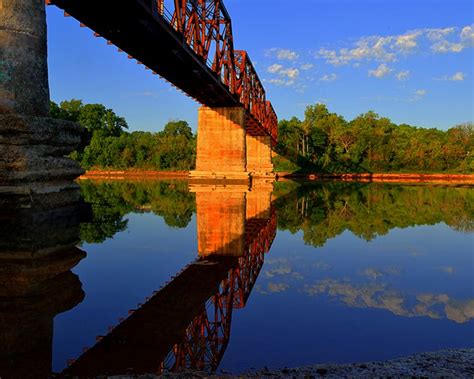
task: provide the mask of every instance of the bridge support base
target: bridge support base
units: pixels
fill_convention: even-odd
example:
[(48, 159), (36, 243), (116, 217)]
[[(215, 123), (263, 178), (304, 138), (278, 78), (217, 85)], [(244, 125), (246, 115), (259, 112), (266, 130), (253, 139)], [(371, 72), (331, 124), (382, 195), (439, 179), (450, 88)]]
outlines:
[(49, 94), (47, 64), (46, 18), (44, 0), (26, 0), (0, 1), (1, 16), (0, 21), (0, 209), (30, 207), (37, 201), (47, 207), (54, 207), (76, 202), (78, 197), (77, 186), (73, 180), (83, 172), (77, 163), (65, 157), (78, 146), (81, 140), (81, 127), (69, 122), (49, 119)]
[(243, 107), (229, 107), (215, 108), (203, 107), (199, 109), (198, 124), (198, 136), (197, 147), (196, 170), (190, 173), (190, 180), (204, 182), (213, 182), (218, 181), (235, 183), (248, 182), (253, 178), (259, 178), (274, 179), (273, 166), (271, 160), (271, 138), (266, 135), (256, 135), (255, 132), (247, 133), (247, 127), (246, 123), (247, 113)]
[(245, 110), (239, 107), (213, 108), (203, 107), (199, 109), (198, 120), (198, 134), (197, 149), (196, 170), (190, 173), (190, 178), (194, 180), (204, 181), (213, 180), (220, 180), (228, 182), (249, 182), (249, 174), (246, 169), (246, 148), (245, 119)]
[(251, 174), (252, 178), (262, 178), (275, 179), (275, 174), (273, 171), (271, 141), (271, 137), (267, 135), (255, 135), (248, 133), (247, 134), (246, 138), (247, 170)]
[(49, 207), (54, 207), (76, 202), (78, 198), (77, 184), (72, 181), (84, 172), (80, 166), (74, 161), (65, 156), (70, 153), (79, 145), (81, 137), (81, 127), (75, 123), (43, 117), (29, 116), (10, 114), (0, 114), (0, 205), (4, 208), (29, 207), (39, 199)]

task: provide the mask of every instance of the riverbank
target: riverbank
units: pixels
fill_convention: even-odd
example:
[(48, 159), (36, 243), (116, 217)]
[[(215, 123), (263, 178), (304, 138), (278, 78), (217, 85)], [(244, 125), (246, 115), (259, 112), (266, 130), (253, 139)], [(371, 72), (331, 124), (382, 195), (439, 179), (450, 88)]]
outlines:
[(189, 175), (189, 171), (165, 171), (143, 170), (91, 170), (79, 177), (80, 180), (97, 179), (124, 180), (133, 179), (137, 180), (152, 179), (186, 179)]
[(474, 378), (474, 349), (455, 349), (441, 351), (415, 354), (404, 358), (378, 362), (368, 362), (348, 364), (322, 364), (290, 369), (274, 370), (260, 370), (243, 375), (243, 377), (274, 378), (316, 378), (320, 377), (329, 378), (375, 378), (387, 377), (398, 378), (419, 378), (423, 377), (432, 378)]
[[(474, 378), (474, 349), (452, 349), (435, 352), (419, 353), (406, 357), (387, 361), (354, 363), (350, 364), (321, 364), (296, 368), (285, 368), (277, 370), (262, 369), (250, 371), (236, 375), (224, 372), (213, 374), (191, 370), (183, 373), (167, 374), (160, 376), (166, 378), (294, 378), (410, 378)], [(146, 378), (152, 379), (161, 377), (156, 375), (130, 376), (124, 375), (113, 377), (117, 379)]]
[(296, 173), (278, 172), (276, 178), (291, 179), (324, 180), (336, 180), (347, 181), (370, 182), (405, 183), (445, 183), (468, 184), (474, 184), (474, 174), (441, 174), (400, 173), (355, 173), (337, 174), (315, 173)]
[[(346, 181), (369, 182), (404, 183), (438, 183), (465, 184), (474, 185), (474, 174), (435, 174), (431, 173), (427, 174), (411, 173), (363, 173), (357, 174), (353, 173), (341, 174), (313, 173), (304, 173), (276, 172), (276, 179), (281, 179), (328, 180), (337, 180)], [(189, 175), (189, 171), (165, 171), (143, 170), (92, 170), (87, 172), (78, 179), (82, 180), (93, 179), (128, 180), (167, 179), (186, 179)]]

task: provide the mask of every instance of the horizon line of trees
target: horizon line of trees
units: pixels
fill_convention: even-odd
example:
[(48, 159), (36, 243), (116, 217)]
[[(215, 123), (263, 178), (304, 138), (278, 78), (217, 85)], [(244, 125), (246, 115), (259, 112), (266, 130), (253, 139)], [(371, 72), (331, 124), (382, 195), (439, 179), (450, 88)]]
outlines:
[(77, 161), (86, 170), (95, 168), (104, 169), (125, 169), (129, 168), (140, 169), (169, 170), (191, 170), (195, 164), (196, 138), (187, 122), (178, 120), (168, 122), (162, 131), (153, 133), (140, 131), (128, 132), (128, 125), (125, 119), (101, 104), (83, 104), (82, 100), (73, 99), (57, 104), (51, 101), (50, 112), (51, 117), (67, 120), (79, 123), (84, 129), (81, 146), (71, 154), (71, 158)]
[(434, 128), (429, 129), (403, 124), (397, 125), (388, 118), (380, 116), (372, 111), (363, 114), (348, 122), (340, 115), (330, 112), (324, 103), (306, 107), (304, 120), (294, 117), (289, 120), (281, 120), (279, 124), (279, 141), (276, 149), (280, 156), (275, 161), (283, 170), (305, 170), (323, 172), (382, 172), (405, 171), (429, 171), (474, 172), (474, 158), (471, 153), (474, 146), (474, 127), (471, 121), (453, 127), (446, 131)]
[[(325, 105), (317, 104), (306, 108), (304, 120), (293, 118), (279, 121), (279, 140), (275, 149), (277, 153), (274, 162), (276, 171), (309, 171), (330, 173), (423, 171), (428, 172), (474, 172), (474, 159), (472, 152), (474, 145), (474, 127), (472, 121), (457, 125), (445, 131), (434, 128), (429, 129), (403, 124), (397, 125), (387, 118), (370, 111), (348, 122), (338, 113), (331, 113)], [(77, 122), (85, 128), (81, 145), (71, 156), (85, 169), (119, 169), (190, 170), (195, 167), (197, 135), (193, 133), (187, 122), (178, 120), (168, 122), (160, 132), (127, 132), (128, 125), (126, 120), (101, 104), (83, 104), (82, 100), (73, 99), (59, 104), (51, 102), (51, 117)]]

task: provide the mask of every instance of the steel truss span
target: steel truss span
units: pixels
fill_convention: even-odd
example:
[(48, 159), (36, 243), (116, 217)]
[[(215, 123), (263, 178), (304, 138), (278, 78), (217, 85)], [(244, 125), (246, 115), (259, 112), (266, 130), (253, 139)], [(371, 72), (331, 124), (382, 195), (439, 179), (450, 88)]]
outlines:
[(242, 106), (247, 110), (247, 125), (254, 134), (269, 134), (274, 145), (277, 141), (278, 118), (271, 104), (267, 99), (264, 88), (246, 51), (234, 50), (234, 44), (231, 19), (222, 0), (123, 0), (119, 1), (107, 0), (46, 0), (46, 4), (57, 6), (65, 11), (65, 15), (74, 17), (83, 25), (93, 30), (95, 37), (104, 37), (109, 45), (116, 45), (119, 49), (154, 73), (160, 75), (174, 86), (203, 105), (210, 107), (219, 107)]

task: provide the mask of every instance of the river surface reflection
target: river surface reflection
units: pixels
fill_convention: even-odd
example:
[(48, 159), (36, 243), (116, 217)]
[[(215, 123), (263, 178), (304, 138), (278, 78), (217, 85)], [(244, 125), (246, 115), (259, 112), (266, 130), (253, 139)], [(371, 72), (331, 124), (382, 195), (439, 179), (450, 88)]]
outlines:
[(71, 216), (76, 210), (68, 208), (63, 217), (42, 214), (19, 219), (2, 215), (5, 227), (1, 233), (0, 308), (0, 377), (47, 377), (50, 372), (83, 376), (103, 374), (155, 373), (193, 368), (209, 371), (221, 370), (236, 372), (252, 368), (295, 366), (325, 362), (346, 362), (395, 358), (417, 352), (474, 346), (473, 238), (474, 224), (474, 190), (460, 187), (346, 183), (256, 183), (251, 190), (243, 186), (215, 186), (191, 185), (185, 181), (82, 181), (82, 198), (93, 207), (86, 222)]

